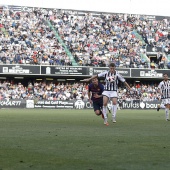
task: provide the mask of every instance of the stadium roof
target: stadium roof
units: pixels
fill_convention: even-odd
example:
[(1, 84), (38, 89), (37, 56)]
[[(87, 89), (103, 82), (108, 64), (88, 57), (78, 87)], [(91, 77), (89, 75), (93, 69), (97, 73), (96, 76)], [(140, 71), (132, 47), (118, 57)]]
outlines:
[(28, 1), (22, 0), (0, 0), (0, 5), (14, 5), (32, 7), (54, 8), (61, 9), (69, 9), (87, 11), (111, 12), (116, 13), (139, 14), (150, 15), (166, 16), (170, 16), (169, 4), (169, 0), (160, 0), (162, 1), (156, 0), (84, 0), (86, 1), (78, 0), (47, 0), (49, 1), (41, 0), (37, 0), (33, 1), (33, 0)]

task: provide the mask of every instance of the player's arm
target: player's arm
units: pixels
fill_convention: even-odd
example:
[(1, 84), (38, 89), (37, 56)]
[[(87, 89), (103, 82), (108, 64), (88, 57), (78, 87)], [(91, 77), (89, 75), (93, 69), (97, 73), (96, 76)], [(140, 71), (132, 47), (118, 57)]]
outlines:
[(124, 85), (129, 89), (127, 90), (131, 91), (131, 88), (127, 82), (125, 80)]
[(118, 79), (122, 82), (123, 82), (126, 87), (127, 87), (130, 92), (131, 90), (131, 88), (124, 78), (121, 74), (118, 74)]
[(161, 84), (161, 82), (158, 86), (157, 92), (162, 96)]
[(92, 92), (88, 91), (88, 98), (90, 101), (91, 97), (91, 93)]
[(162, 91), (158, 88), (157, 92), (162, 96)]
[(107, 71), (100, 73), (97, 75), (93, 75), (92, 77), (85, 79), (84, 79), (80, 81), (84, 81), (88, 82), (95, 78), (102, 77), (104, 77), (107, 72)]
[(93, 79), (98, 77), (98, 75), (93, 75), (92, 77), (85, 79), (84, 79), (80, 81), (84, 81), (88, 82), (92, 80)]

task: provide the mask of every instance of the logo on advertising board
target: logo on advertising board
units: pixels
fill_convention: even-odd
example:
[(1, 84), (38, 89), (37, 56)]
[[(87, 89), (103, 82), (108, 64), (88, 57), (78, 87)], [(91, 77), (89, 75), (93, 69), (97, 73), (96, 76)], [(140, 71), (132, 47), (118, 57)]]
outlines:
[(154, 70), (151, 70), (147, 71), (140, 71), (140, 77), (163, 77), (163, 73), (158, 73), (158, 72)]
[(33, 106), (36, 108), (50, 108), (63, 109), (65, 108), (70, 109), (74, 108), (74, 102), (69, 100), (68, 101), (64, 100), (65, 101), (61, 100), (56, 100), (58, 101), (54, 100), (55, 101), (51, 100), (40, 100)]
[(123, 75), (121, 76), (126, 76), (130, 77), (130, 68), (129, 70), (125, 70), (121, 69), (122, 70), (117, 70), (119, 74)]
[(9, 100), (1, 100), (0, 102), (0, 106), (20, 106), (21, 105), (21, 101), (17, 100), (15, 101), (11, 100), (7, 101)]
[[(120, 68), (122, 69), (116, 68), (116, 71), (124, 77), (130, 77), (130, 69), (126, 69)], [(93, 75), (100, 74), (98, 73), (104, 72), (108, 70), (108, 68), (95, 68), (97, 67), (93, 68)], [(90, 75), (92, 75), (92, 71), (90, 71)]]
[(140, 108), (144, 109), (145, 107), (145, 103), (144, 102), (140, 102)]
[(152, 101), (154, 102), (150, 102), (136, 101), (130, 101), (126, 102), (123, 102), (122, 104), (122, 108), (125, 109), (156, 109), (158, 104), (159, 103)]
[(26, 74), (33, 74), (37, 75), (40, 74), (40, 66), (36, 65), (37, 66), (33, 65), (10, 65), (4, 64), (6, 65), (0, 65), (0, 74), (21, 74), (19, 75)]
[(160, 78), (158, 79), (162, 78), (164, 73), (165, 73), (169, 74), (167, 75), (170, 76), (170, 73), (168, 69), (136, 69), (132, 68), (131, 71), (131, 77), (135, 77), (133, 78), (137, 77), (150, 78)]
[(3, 73), (24, 73), (29, 74), (30, 72), (30, 70), (28, 69), (24, 69), (20, 66), (16, 65), (17, 66), (13, 66), (12, 68), (7, 67), (3, 67), (2, 70)]
[(46, 67), (46, 74), (51, 74), (51, 68), (50, 67)]
[(26, 100), (26, 108), (34, 108), (34, 100)]
[(75, 108), (78, 109), (84, 109), (85, 105), (85, 103), (81, 100), (77, 100), (75, 103)]
[(83, 75), (87, 75), (87, 68), (85, 67), (71, 66), (73, 67), (67, 66), (41, 66), (41, 74), (47, 74), (58, 75), (62, 76), (60, 75), (76, 75), (78, 76)]
[(7, 99), (3, 100), (0, 100), (0, 108), (25, 108), (26, 106), (26, 101), (25, 100), (15, 99), (10, 100), (12, 99), (5, 100)]

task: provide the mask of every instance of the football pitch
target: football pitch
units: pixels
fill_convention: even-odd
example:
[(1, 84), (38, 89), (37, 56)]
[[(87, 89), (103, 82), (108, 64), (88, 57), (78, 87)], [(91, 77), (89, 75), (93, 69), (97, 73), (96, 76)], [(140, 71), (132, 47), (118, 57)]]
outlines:
[(41, 109), (0, 109), (0, 170), (25, 170), (29, 169), (36, 170), (170, 170), (170, 122), (165, 121), (164, 110), (157, 111), (155, 110), (120, 110), (117, 114), (117, 123), (113, 124), (111, 121), (111, 114), (109, 114), (109, 126), (105, 126), (101, 117), (95, 115), (93, 110), (63, 110)]

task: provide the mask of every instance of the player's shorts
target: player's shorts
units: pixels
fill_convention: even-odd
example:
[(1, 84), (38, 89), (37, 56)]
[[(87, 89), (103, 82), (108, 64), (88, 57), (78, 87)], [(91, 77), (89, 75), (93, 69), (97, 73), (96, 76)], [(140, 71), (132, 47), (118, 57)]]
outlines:
[(93, 102), (93, 105), (94, 111), (98, 110), (102, 110), (103, 104), (103, 100), (101, 100)]
[(168, 99), (162, 99), (162, 104), (167, 105), (165, 104), (170, 104), (170, 98), (166, 98)]
[(101, 94), (104, 96), (107, 96), (109, 98), (117, 98), (118, 96), (117, 91), (105, 91)]

